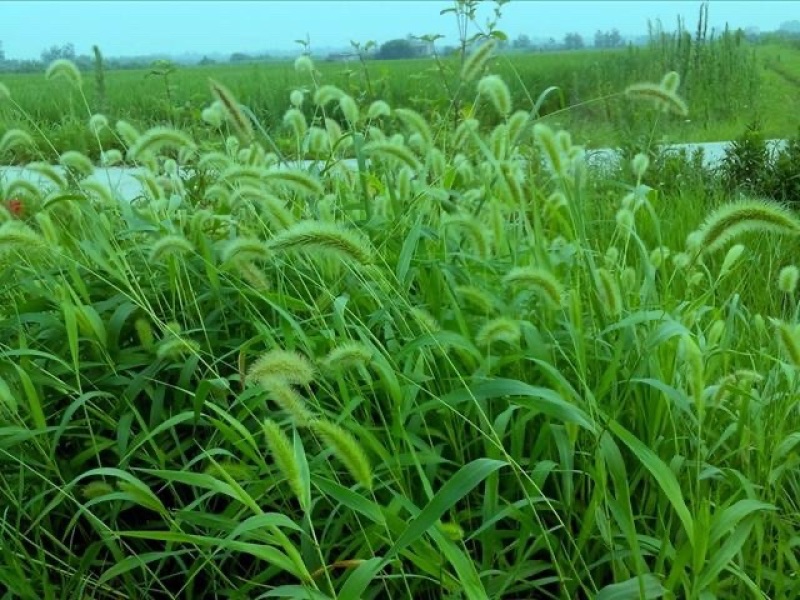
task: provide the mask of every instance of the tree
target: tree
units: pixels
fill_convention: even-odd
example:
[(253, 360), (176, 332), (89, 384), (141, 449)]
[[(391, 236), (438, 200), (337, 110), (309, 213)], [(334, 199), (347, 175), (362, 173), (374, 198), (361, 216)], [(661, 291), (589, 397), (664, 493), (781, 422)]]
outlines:
[(376, 58), (386, 60), (414, 58), (417, 54), (417, 50), (410, 40), (404, 39), (394, 39), (382, 44), (376, 54)]
[(796, 20), (782, 22), (778, 30), (785, 33), (794, 34), (800, 34), (800, 21)]
[(230, 55), (229, 62), (234, 63), (251, 61), (253, 59), (250, 55), (240, 52), (236, 52)]
[(532, 44), (529, 36), (525, 34), (520, 34), (517, 38), (512, 41), (512, 48), (522, 50), (530, 48)]
[(620, 32), (615, 28), (610, 31), (604, 31), (597, 30), (595, 34), (594, 45), (597, 48), (613, 48), (622, 46), (624, 43)]
[(68, 43), (61, 46), (54, 45), (49, 48), (42, 51), (41, 56), (43, 63), (49, 63), (55, 60), (60, 59), (75, 60), (76, 56), (75, 51), (74, 44)]
[(568, 50), (580, 49), (584, 47), (584, 42), (582, 36), (576, 32), (566, 34), (564, 38), (564, 48)]
[(2, 41), (0, 41), (0, 62), (4, 62), (5, 60), (5, 54)]

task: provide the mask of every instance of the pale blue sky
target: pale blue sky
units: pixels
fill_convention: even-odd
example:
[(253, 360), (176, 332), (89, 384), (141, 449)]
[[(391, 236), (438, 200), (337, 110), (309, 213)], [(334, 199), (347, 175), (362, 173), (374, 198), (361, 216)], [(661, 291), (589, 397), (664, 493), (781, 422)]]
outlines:
[[(452, 15), (440, 16), (439, 11), (454, 4), (446, 0), (400, 0), (362, 1), (311, 0), (244, 2), (232, 1), (171, 1), (137, 0), (76, 1), (2, 0), (0, 4), (0, 37), (9, 58), (38, 58), (43, 48), (55, 44), (74, 43), (78, 53), (89, 53), (93, 44), (98, 44), (106, 56), (160, 53), (180, 54), (185, 52), (210, 53), (252, 52), (281, 48), (300, 48), (292, 42), (309, 34), (313, 47), (347, 46), (350, 40), (382, 42), (409, 34), (441, 33), (448, 37), (442, 44), (456, 40), (456, 28)], [(576, 31), (590, 38), (597, 29), (618, 28), (623, 35), (646, 33), (647, 18), (660, 18), (668, 29), (674, 29), (678, 13), (683, 15), (689, 28), (695, 28), (700, 2), (669, 0), (636, 1), (572, 0), (513, 0), (504, 6), (501, 28), (512, 37), (524, 32), (533, 38), (552, 36), (559, 40), (567, 32)], [(762, 30), (774, 30), (784, 21), (800, 18), (800, 1), (741, 0), (737, 1), (710, 0), (710, 25), (722, 28), (727, 20), (733, 27), (759, 26)], [(487, 1), (480, 14), (487, 15), (494, 4)]]

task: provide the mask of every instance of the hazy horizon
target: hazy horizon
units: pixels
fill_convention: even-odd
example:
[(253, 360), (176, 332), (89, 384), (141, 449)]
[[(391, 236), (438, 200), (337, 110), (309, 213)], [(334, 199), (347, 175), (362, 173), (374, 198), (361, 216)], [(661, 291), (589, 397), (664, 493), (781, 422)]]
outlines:
[[(337, 1), (293, 1), (249, 2), (173, 1), (165, 2), (117, 0), (112, 2), (76, 1), (7, 1), (0, 3), (0, 37), (8, 59), (39, 59), (43, 49), (72, 42), (78, 54), (90, 54), (92, 45), (98, 45), (106, 56), (129, 56), (155, 54), (223, 54), (301, 49), (293, 40), (310, 38), (311, 48), (349, 47), (349, 41), (382, 43), (394, 38), (435, 33), (446, 35), (438, 44), (453, 44), (458, 37), (453, 15), (440, 16), (440, 11), (455, 4), (447, 0)], [(680, 14), (691, 31), (696, 25), (701, 1), (665, 0), (642, 2), (588, 0), (534, 1), (514, 0), (503, 6), (499, 27), (513, 39), (522, 33), (534, 38), (562, 38), (566, 33), (577, 32), (584, 36), (587, 44), (592, 44), (594, 31), (617, 28), (623, 36), (646, 34), (648, 20), (661, 20), (666, 30), (674, 30)], [(722, 29), (727, 22), (732, 28), (756, 26), (763, 31), (776, 30), (782, 22), (800, 18), (800, 2), (768, 1), (752, 2), (712, 0), (709, 4), (709, 28)], [(485, 1), (479, 10), (479, 23), (483, 24), (496, 4)]]

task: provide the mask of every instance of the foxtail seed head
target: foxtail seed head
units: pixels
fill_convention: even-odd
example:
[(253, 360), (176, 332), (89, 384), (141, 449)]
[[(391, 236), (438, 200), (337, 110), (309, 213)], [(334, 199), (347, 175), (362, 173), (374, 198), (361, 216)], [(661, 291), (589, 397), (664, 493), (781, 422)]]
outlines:
[(119, 164), (123, 161), (123, 157), (121, 152), (117, 148), (112, 148), (101, 153), (101, 159), (100, 161), (102, 166), (111, 166)]
[(167, 256), (180, 255), (184, 255), (194, 251), (194, 247), (190, 241), (181, 235), (174, 234), (164, 236), (157, 240), (152, 247), (149, 256), (149, 261), (153, 263), (157, 263)]
[(255, 290), (262, 293), (267, 291), (271, 288), (269, 279), (263, 270), (259, 266), (252, 262), (245, 260), (240, 260), (236, 262), (236, 268), (240, 276)]
[(745, 246), (741, 244), (736, 244), (730, 248), (727, 252), (720, 271), (719, 277), (721, 278), (728, 274), (734, 267), (744, 252), (745, 250)]
[(776, 319), (772, 319), (773, 324), (777, 329), (778, 335), (781, 343), (787, 356), (796, 367), (800, 367), (800, 341), (796, 330), (792, 325)]
[(426, 120), (417, 112), (411, 109), (403, 108), (398, 108), (393, 111), (393, 116), (399, 119), (405, 125), (415, 133), (419, 134), (427, 149), (433, 144), (433, 134)]
[(353, 435), (342, 427), (330, 421), (320, 419), (313, 421), (312, 427), (328, 445), (354, 478), (358, 482), (368, 490), (372, 490), (372, 472), (370, 464), (365, 452)]
[(295, 456), (291, 441), (276, 422), (270, 419), (265, 419), (263, 423), (263, 429), (268, 448), (278, 470), (287, 481), (294, 495), (304, 510), (308, 509), (307, 500), (300, 467)]
[(321, 362), (321, 366), (326, 372), (333, 373), (338, 373), (359, 366), (368, 364), (373, 360), (374, 352), (371, 348), (360, 342), (350, 341), (333, 348)]
[(460, 303), (463, 303), (463, 305), (472, 307), (477, 313), (481, 313), (485, 315), (490, 315), (496, 312), (495, 302), (491, 295), (485, 290), (478, 286), (466, 285), (455, 286), (454, 291)]
[(637, 179), (637, 180), (641, 180), (648, 168), (650, 163), (650, 159), (644, 154), (639, 153), (632, 159), (632, 168), (634, 175)]
[(482, 44), (470, 55), (465, 59), (461, 72), (462, 81), (470, 81), (476, 78), (482, 72), (492, 53), (496, 45), (496, 38), (489, 38)]
[(363, 151), (367, 156), (387, 159), (404, 164), (415, 172), (421, 171), (422, 167), (418, 159), (406, 146), (393, 143), (390, 141), (375, 141), (367, 144), (363, 147)]
[(299, 138), (303, 138), (305, 136), (308, 126), (304, 114), (298, 108), (290, 108), (284, 115), (283, 121), (287, 125), (292, 128), (295, 135)]
[(534, 135), (537, 142), (544, 152), (549, 166), (553, 174), (558, 175), (564, 175), (566, 170), (565, 167), (565, 158), (559, 145), (555, 134), (550, 127), (542, 123), (536, 123), (533, 129)]
[(313, 102), (319, 106), (324, 106), (331, 102), (335, 102), (340, 100), (346, 95), (345, 92), (338, 87), (330, 84), (326, 84), (319, 87), (315, 93)]
[(108, 120), (106, 116), (99, 113), (97, 113), (92, 115), (89, 121), (89, 126), (93, 133), (98, 133), (104, 129), (108, 127)]
[(0, 140), (0, 155), (1, 155), (17, 147), (27, 146), (31, 148), (36, 147), (33, 138), (24, 130), (14, 128), (7, 130)]
[(304, 101), (304, 93), (300, 90), (296, 89), (291, 92), (289, 97), (291, 105), (296, 108), (300, 108)]
[(90, 176), (94, 171), (94, 167), (91, 161), (87, 156), (80, 152), (69, 150), (60, 155), (59, 160), (60, 164), (67, 168), (75, 170), (84, 176)]
[(661, 84), (662, 88), (668, 92), (672, 93), (676, 93), (678, 88), (680, 84), (680, 75), (675, 71), (671, 71), (666, 73), (662, 79)]
[(212, 105), (203, 109), (201, 116), (202, 120), (213, 128), (218, 129), (222, 127), (225, 115), (221, 104), (219, 101), (215, 101)]
[(353, 98), (348, 95), (343, 95), (339, 100), (339, 106), (345, 118), (349, 123), (351, 127), (355, 127), (359, 120), (359, 111), (358, 106)]
[(264, 241), (257, 239), (241, 237), (237, 238), (227, 243), (222, 252), (221, 256), (223, 263), (228, 264), (241, 261), (267, 260), (271, 255), (268, 245)]
[(141, 135), (141, 133), (132, 125), (126, 121), (120, 119), (115, 125), (117, 132), (125, 143), (126, 145), (131, 146), (135, 144)]
[(521, 331), (519, 323), (512, 319), (505, 317), (500, 317), (489, 321), (483, 325), (476, 335), (476, 344), (479, 346), (487, 347), (497, 343), (505, 343), (513, 346), (519, 343), (521, 336)]
[(660, 246), (652, 251), (649, 258), (650, 262), (655, 269), (659, 269), (670, 255), (670, 249), (665, 246)]
[(267, 377), (259, 380), (260, 386), (266, 391), (268, 399), (272, 401), (290, 416), (298, 427), (307, 427), (313, 419), (314, 415), (308, 408), (304, 397), (294, 388), (283, 379), (275, 377)]
[(503, 282), (508, 285), (526, 286), (532, 289), (553, 308), (557, 308), (562, 305), (564, 296), (564, 290), (559, 280), (550, 271), (536, 267), (515, 267), (504, 277)]
[(362, 234), (352, 230), (346, 229), (337, 223), (328, 223), (307, 220), (295, 224), (272, 239), (269, 243), (270, 248), (275, 251), (298, 250), (335, 252), (343, 257), (365, 265), (374, 262), (374, 253), (370, 241)]
[(622, 307), (622, 300), (619, 286), (613, 275), (606, 268), (600, 268), (597, 272), (597, 278), (598, 290), (601, 302), (606, 313), (610, 316), (616, 317), (621, 313)]
[(209, 79), (209, 84), (213, 94), (222, 106), (229, 120), (233, 125), (236, 131), (242, 139), (248, 141), (253, 138), (253, 132), (251, 123), (242, 110), (235, 96), (224, 86), (213, 79)]
[(642, 83), (630, 85), (625, 91), (626, 95), (633, 98), (640, 98), (652, 101), (657, 108), (665, 112), (672, 112), (684, 117), (688, 115), (688, 108), (684, 101), (676, 93), (677, 85), (676, 81), (677, 73), (666, 75), (660, 84), (646, 83)]
[(484, 258), (488, 255), (489, 247), (489, 241), (487, 237), (485, 229), (482, 225), (481, 221), (470, 214), (462, 213), (453, 215), (446, 215), (442, 222), (443, 227), (455, 226), (463, 230), (471, 240), (477, 255)]
[(0, 253), (10, 253), (15, 252), (28, 254), (31, 250), (38, 250), (46, 247), (46, 240), (24, 222), (15, 220), (4, 222), (0, 228)]
[(177, 335), (173, 335), (170, 339), (164, 340), (157, 345), (156, 352), (157, 357), (163, 359), (178, 360), (185, 356), (196, 355), (200, 352), (200, 346), (198, 342), (194, 340)]
[(483, 77), (479, 82), (477, 87), (479, 95), (487, 97), (499, 114), (503, 117), (508, 117), (512, 110), (511, 95), (508, 87), (503, 79), (496, 75), (492, 74)]
[(800, 278), (800, 272), (797, 266), (793, 265), (790, 265), (782, 268), (779, 275), (778, 286), (780, 291), (786, 294), (793, 294), (797, 288), (798, 282)]
[(385, 101), (381, 100), (376, 100), (369, 107), (367, 115), (368, 119), (373, 120), (382, 117), (391, 115), (391, 108)]
[(50, 63), (45, 73), (46, 79), (51, 80), (59, 77), (63, 78), (76, 87), (80, 88), (82, 84), (82, 80), (80, 72), (75, 63), (70, 60), (61, 58), (55, 60)]
[(295, 59), (294, 66), (296, 72), (301, 73), (312, 73), (314, 69), (314, 65), (313, 61), (309, 56), (304, 54)]
[(298, 353), (281, 349), (274, 349), (261, 355), (251, 367), (247, 376), (247, 381), (279, 381), (285, 384), (308, 385), (315, 379), (315, 369), (308, 359)]
[(530, 115), (527, 111), (519, 110), (510, 116), (507, 123), (510, 142), (513, 146), (520, 142), (526, 128), (530, 121)]
[(800, 235), (800, 220), (789, 210), (779, 205), (755, 200), (745, 200), (722, 206), (709, 215), (699, 231), (698, 246), (702, 252), (711, 253), (717, 251), (728, 242), (744, 233), (761, 231), (782, 234)]
[[(165, 147), (172, 147), (178, 149), (185, 147), (195, 147), (195, 142), (184, 132), (174, 129), (160, 126), (152, 128), (137, 138), (128, 150), (129, 156), (136, 160), (146, 159), (156, 154)], [(120, 123), (117, 124), (119, 129)]]

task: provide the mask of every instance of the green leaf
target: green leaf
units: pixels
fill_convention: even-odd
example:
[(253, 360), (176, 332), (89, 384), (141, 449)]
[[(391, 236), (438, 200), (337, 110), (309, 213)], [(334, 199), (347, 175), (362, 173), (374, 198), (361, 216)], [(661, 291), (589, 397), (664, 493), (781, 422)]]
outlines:
[(380, 507), (375, 503), (345, 487), (333, 481), (319, 477), (315, 477), (314, 482), (314, 486), (324, 494), (339, 502), (343, 506), (368, 518), (374, 523), (383, 524), (385, 520)]
[(634, 454), (655, 479), (680, 519), (690, 541), (694, 546), (694, 523), (690, 512), (684, 501), (680, 485), (674, 474), (666, 464), (641, 441), (612, 419), (609, 423), (609, 428)]
[[(153, 562), (165, 559), (173, 559), (184, 554), (193, 552), (188, 549), (179, 551), (174, 550), (157, 552), (153, 552), (131, 555), (127, 556), (122, 560), (118, 562), (102, 573), (97, 582), (99, 587), (120, 576), (138, 568), (142, 568)], [(160, 569), (153, 569), (157, 571)]]
[(477, 459), (461, 468), (434, 496), (426, 506), (412, 521), (381, 560), (362, 564), (356, 571), (363, 571), (358, 574), (358, 578), (350, 589), (357, 592), (359, 586), (365, 587), (392, 558), (418, 539), (435, 526), (442, 515), (465, 496), (491, 474), (507, 464), (502, 461), (487, 459)]
[(292, 598), (300, 600), (330, 600), (330, 597), (310, 587), (305, 587), (297, 585), (284, 585), (275, 588), (265, 593), (260, 597), (267, 598)]
[[(590, 431), (594, 431), (595, 427), (589, 416), (582, 410), (576, 406), (567, 402), (556, 391), (546, 388), (533, 386), (517, 380), (497, 378), (471, 386), (448, 394), (441, 399), (444, 403), (451, 405), (467, 401), (478, 401), (499, 398), (509, 396), (515, 397), (514, 404), (531, 409), (563, 422), (576, 424)], [(518, 398), (526, 398), (524, 401)]]
[(409, 525), (405, 532), (400, 536), (389, 550), (384, 560), (387, 561), (427, 532), (430, 528), (434, 526), (443, 514), (464, 497), (490, 474), (505, 466), (505, 461), (486, 459), (478, 459), (462, 467), (434, 496), (426, 506)]
[(640, 578), (632, 578), (623, 582), (609, 585), (600, 590), (594, 600), (649, 600), (663, 597), (667, 591), (656, 577), (651, 574), (647, 574)]
[(359, 600), (364, 597), (364, 593), (370, 583), (379, 569), (382, 559), (378, 556), (365, 561), (356, 568), (349, 576), (337, 596), (339, 600)]

